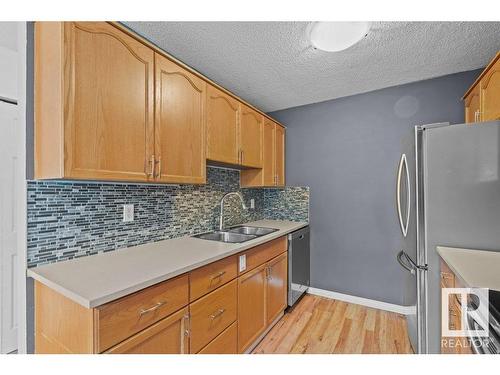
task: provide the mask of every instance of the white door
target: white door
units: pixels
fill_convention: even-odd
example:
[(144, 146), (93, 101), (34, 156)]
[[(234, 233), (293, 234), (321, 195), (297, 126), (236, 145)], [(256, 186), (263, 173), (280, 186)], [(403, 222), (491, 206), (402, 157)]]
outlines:
[(18, 202), (21, 198), (19, 192), (24, 191), (17, 186), (19, 179), (19, 174), (23, 173), (24, 166), (20, 164), (19, 152), (21, 148), (17, 105), (7, 103), (0, 101), (0, 221), (0, 324), (0, 353), (8, 353), (17, 349), (17, 285), (18, 275), (17, 244)]

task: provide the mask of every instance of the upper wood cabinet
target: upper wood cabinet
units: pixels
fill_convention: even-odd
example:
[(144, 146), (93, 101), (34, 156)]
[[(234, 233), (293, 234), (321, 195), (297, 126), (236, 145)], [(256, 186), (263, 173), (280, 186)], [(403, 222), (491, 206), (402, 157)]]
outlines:
[(275, 185), (281, 187), (285, 186), (285, 129), (279, 125), (275, 123), (275, 181)]
[(245, 167), (262, 168), (262, 162), (263, 122), (264, 117), (246, 105), (242, 104), (241, 107), (240, 126), (239, 131), (240, 159), (240, 164)]
[(229, 95), (211, 85), (208, 85), (207, 96), (207, 158), (213, 161), (231, 164), (239, 164), (239, 158), (238, 131), (240, 112), (240, 103)]
[(490, 67), (485, 75), (481, 80), (480, 84), (481, 88), (481, 117), (482, 121), (500, 120), (500, 53), (499, 53), (494, 64)]
[(262, 136), (262, 169), (250, 169), (242, 170), (240, 176), (240, 183), (242, 187), (285, 187), (285, 128), (272, 121), (264, 117)]
[(262, 171), (262, 186), (274, 186), (276, 181), (275, 179), (276, 165), (276, 139), (275, 124), (267, 118), (264, 122), (263, 141), (263, 159), (264, 159)]
[(152, 154), (153, 121), (154, 51), (105, 22), (37, 22), (35, 36), (35, 174), (37, 178), (61, 178), (146, 181), (153, 176), (147, 173), (153, 168), (148, 163)]
[(155, 81), (156, 93), (155, 98), (156, 102), (155, 111), (155, 152), (157, 181), (168, 183), (206, 183), (205, 127), (206, 82), (159, 54), (155, 54)]
[(213, 162), (238, 166), (246, 170), (241, 183), (247, 186), (284, 186), (284, 130), (263, 114), (214, 84), (208, 83), (206, 78), (118, 24), (105, 22), (35, 22), (35, 179), (68, 179), (197, 184), (206, 183), (206, 159)]
[(471, 87), (463, 97), (465, 109), (465, 119), (466, 123), (485, 121), (500, 120), (500, 51), (494, 58), (488, 65)]
[(472, 123), (476, 122), (481, 121), (480, 114), (480, 86), (475, 86), (468, 96), (464, 99), (465, 109), (465, 123)]

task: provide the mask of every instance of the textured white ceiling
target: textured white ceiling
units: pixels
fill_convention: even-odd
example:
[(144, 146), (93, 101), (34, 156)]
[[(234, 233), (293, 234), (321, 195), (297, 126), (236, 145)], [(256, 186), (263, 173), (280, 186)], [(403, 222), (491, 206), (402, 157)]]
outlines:
[(332, 53), (312, 49), (308, 36), (310, 23), (306, 22), (125, 22), (126, 25), (214, 81), (266, 112), (317, 102), (444, 75), (484, 67), (500, 48), (500, 22), (374, 22), (368, 36), (359, 43), (344, 51)]

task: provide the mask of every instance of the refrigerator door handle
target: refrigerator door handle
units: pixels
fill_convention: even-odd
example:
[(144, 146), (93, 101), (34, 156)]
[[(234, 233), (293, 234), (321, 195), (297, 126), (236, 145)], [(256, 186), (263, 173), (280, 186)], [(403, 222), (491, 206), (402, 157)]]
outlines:
[(397, 254), (397, 259), (400, 265), (412, 274), (414, 275), (416, 271), (416, 267), (414, 263), (408, 255), (402, 250)]
[(411, 258), (404, 250), (402, 250), (397, 254), (397, 259), (401, 266), (407, 270), (412, 274), (415, 274), (415, 271), (418, 270), (427, 271), (429, 266), (425, 265), (417, 265)]
[[(397, 193), (396, 191), (397, 199), (397, 209), (400, 226), (403, 236), (406, 237), (408, 229), (410, 216), (410, 179), (407, 159), (406, 154), (402, 154), (400, 160), (398, 169), (397, 184)], [(406, 175), (406, 217), (404, 222), (401, 210), (401, 182), (403, 171), (403, 167)]]

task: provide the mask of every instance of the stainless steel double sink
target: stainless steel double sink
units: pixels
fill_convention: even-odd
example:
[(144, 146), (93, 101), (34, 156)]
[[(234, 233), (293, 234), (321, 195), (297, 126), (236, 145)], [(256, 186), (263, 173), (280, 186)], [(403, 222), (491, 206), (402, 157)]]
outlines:
[(240, 243), (244, 242), (278, 231), (278, 229), (262, 227), (257, 227), (247, 226), (239, 225), (241, 226), (236, 226), (224, 231), (216, 231), (195, 235), (191, 237), (202, 239), (215, 241), (229, 243)]

